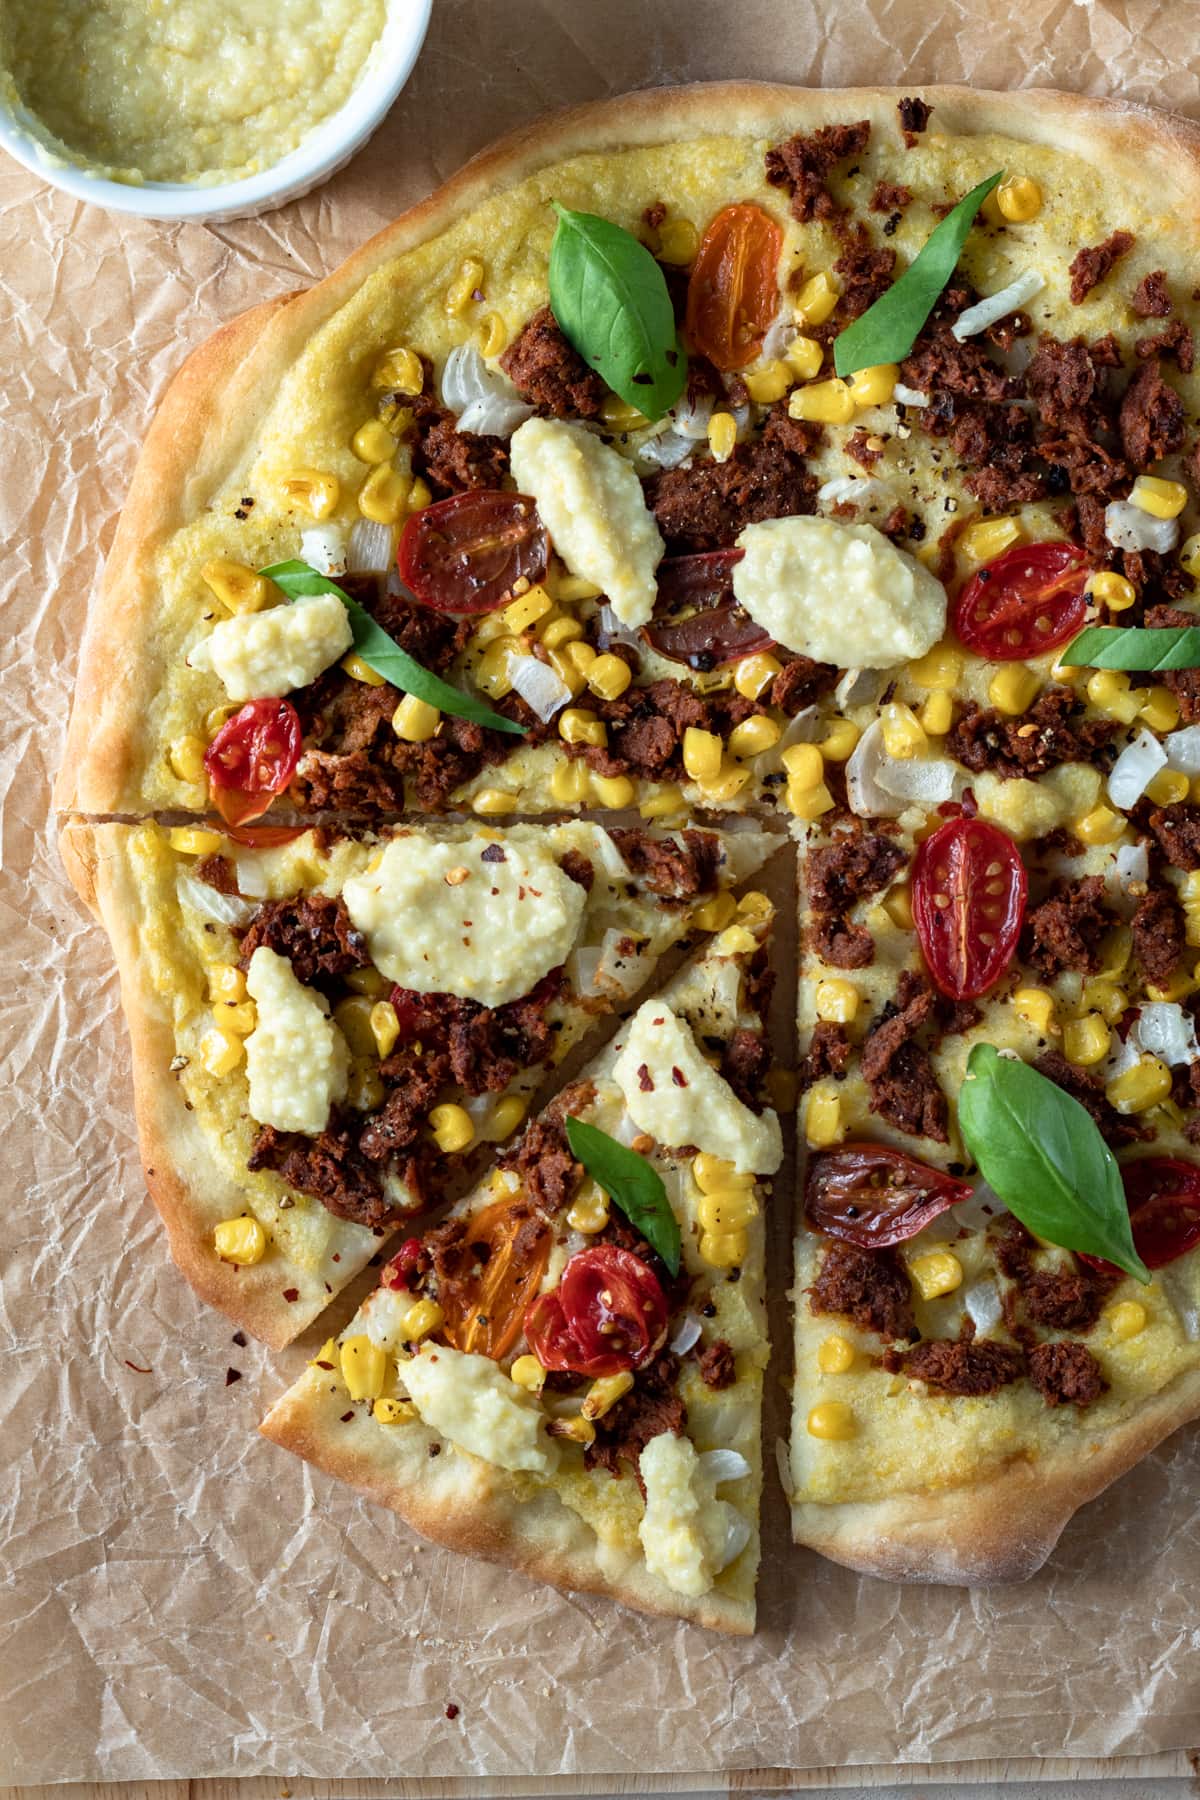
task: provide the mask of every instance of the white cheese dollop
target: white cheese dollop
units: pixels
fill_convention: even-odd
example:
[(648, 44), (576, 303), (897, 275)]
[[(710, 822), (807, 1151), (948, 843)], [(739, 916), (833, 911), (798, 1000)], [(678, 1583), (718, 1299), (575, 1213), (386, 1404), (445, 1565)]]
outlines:
[(767, 520), (748, 526), (736, 541), (745, 554), (733, 570), (733, 591), (738, 602), (777, 642), (794, 651), (843, 668), (887, 669), (924, 655), (945, 633), (947, 600), (944, 588), (920, 563), (900, 551), (874, 527), (817, 517), (798, 516)]
[(774, 1174), (782, 1160), (782, 1136), (775, 1113), (754, 1114), (701, 1054), (691, 1030), (662, 1000), (644, 1002), (626, 1029), (625, 1038), (613, 1072), (633, 1122), (667, 1148), (690, 1145), (733, 1163), (740, 1172)]
[(549, 852), (539, 844), (497, 840), (481, 835), (440, 844), (412, 835), (394, 838), (375, 867), (347, 880), (342, 894), (354, 924), (365, 934), (374, 964), (393, 982), (418, 991), (451, 993), (493, 1008), (527, 994), (542, 977), (565, 962), (575, 943), (587, 902), (586, 890), (567, 876)]
[(631, 462), (579, 424), (535, 418), (521, 425), (511, 439), (511, 470), (519, 491), (533, 497), (559, 557), (571, 573), (600, 587), (618, 618), (628, 627), (639, 627), (649, 621), (656, 598), (655, 572), (665, 547)]
[(542, 1433), (543, 1416), (535, 1396), (510, 1380), (490, 1358), (440, 1345), (423, 1345), (418, 1355), (400, 1366), (400, 1376), (423, 1421), (447, 1441), (499, 1468), (551, 1474), (557, 1462), (557, 1447)]
[(705, 1474), (691, 1439), (663, 1432), (650, 1440), (640, 1455), (639, 1466), (646, 1492), (646, 1506), (638, 1529), (648, 1569), (674, 1591), (694, 1598), (710, 1590), (716, 1574), (724, 1564), (729, 1528), (739, 1516), (733, 1506), (713, 1497), (714, 1476)]
[(314, 1136), (326, 1128), (331, 1104), (346, 1095), (349, 1055), (343, 1035), (328, 1015), (321, 997), (298, 981), (288, 959), (261, 945), (251, 958), (246, 978), (248, 992), (257, 1004), (257, 1023), (245, 1042), (250, 1114), (258, 1123)]
[(318, 594), (259, 612), (237, 614), (216, 624), (208, 638), (190, 652), (187, 659), (190, 668), (210, 670), (221, 680), (232, 702), (280, 696), (310, 683), (352, 647), (353, 638), (347, 610), (336, 595)]

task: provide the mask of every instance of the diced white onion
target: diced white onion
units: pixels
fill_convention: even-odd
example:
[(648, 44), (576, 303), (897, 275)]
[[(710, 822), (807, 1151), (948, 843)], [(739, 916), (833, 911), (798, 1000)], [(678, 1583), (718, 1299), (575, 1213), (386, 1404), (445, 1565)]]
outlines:
[(950, 801), (967, 782), (963, 772), (954, 762), (940, 758), (895, 759), (888, 754), (883, 739), (881, 724), (877, 719), (864, 732), (846, 765), (846, 786), (850, 809), (861, 817), (895, 817), (915, 802), (930, 808)]
[(1200, 1282), (1194, 1258), (1186, 1257), (1155, 1272), (1179, 1320), (1185, 1337), (1190, 1343), (1200, 1341)]
[(1117, 851), (1114, 865), (1117, 875), (1122, 882), (1133, 883), (1146, 883), (1149, 875), (1149, 858), (1147, 845), (1144, 841), (1137, 844), (1120, 846)]
[(860, 738), (845, 766), (847, 798), (851, 810), (860, 817), (896, 816), (903, 808), (903, 804), (880, 782), (880, 770), (887, 753), (883, 746), (880, 722), (875, 720)]
[(775, 361), (783, 356), (797, 334), (798, 328), (794, 312), (782, 300), (763, 338), (760, 355), (764, 362)]
[(619, 946), (628, 940), (629, 933), (616, 929), (610, 929), (605, 932), (599, 961), (594, 978), (594, 985), (598, 988), (608, 987), (623, 997), (631, 996), (643, 986), (649, 975), (656, 959), (643, 948), (622, 951)]
[(1189, 776), (1200, 775), (1200, 724), (1170, 732), (1163, 741), (1168, 766)]
[(242, 894), (257, 898), (264, 898), (268, 895), (269, 887), (266, 869), (254, 852), (234, 854), (233, 858), (235, 866), (237, 885)]
[(988, 1277), (972, 1283), (964, 1293), (963, 1300), (966, 1313), (972, 1320), (977, 1335), (985, 1335), (999, 1323), (1003, 1314), (1002, 1298), (997, 1283)]
[(533, 655), (511, 655), (508, 664), (508, 677), (513, 688), (537, 715), (542, 722), (548, 722), (571, 698), (571, 690), (552, 667)]
[(957, 797), (958, 790), (966, 785), (966, 778), (956, 764), (945, 758), (896, 759), (888, 757), (879, 770), (879, 781), (887, 791), (909, 804), (917, 803), (930, 807), (943, 804)]
[(872, 505), (881, 510), (892, 503), (892, 494), (885, 484), (873, 478), (844, 475), (827, 480), (819, 489), (816, 496), (818, 503), (833, 506), (844, 504)]
[(644, 650), (644, 643), (638, 629), (626, 626), (618, 617), (607, 601), (601, 606), (598, 617), (599, 629), (605, 644), (620, 643)]
[(741, 1513), (731, 1506), (726, 1507), (725, 1535), (722, 1550), (716, 1561), (718, 1571), (727, 1567), (741, 1554), (752, 1534), (751, 1526)]
[(706, 439), (708, 427), (714, 408), (714, 396), (708, 393), (698, 393), (693, 401), (685, 395), (668, 415), (674, 432), (694, 442)]
[(670, 469), (678, 467), (695, 452), (696, 445), (693, 439), (673, 431), (666, 431), (645, 440), (636, 447), (635, 461), (651, 468)]
[(615, 1140), (629, 1148), (641, 1134), (640, 1128), (636, 1124), (628, 1112), (622, 1111), (619, 1118), (614, 1125), (611, 1134)]
[(181, 902), (209, 922), (235, 927), (247, 925), (256, 910), (255, 905), (238, 895), (223, 894), (203, 881), (182, 870), (177, 874), (177, 891)]
[(688, 1312), (684, 1316), (674, 1336), (667, 1347), (677, 1356), (682, 1356), (692, 1349), (699, 1340), (702, 1332), (701, 1322), (696, 1314)]
[(726, 1482), (742, 1479), (751, 1473), (751, 1466), (745, 1456), (733, 1449), (722, 1447), (702, 1452), (698, 1458), (698, 1475), (714, 1487)]
[(301, 534), (301, 558), (321, 574), (331, 577), (344, 572), (347, 566), (347, 552), (346, 535), (341, 527), (328, 525), (317, 525), (304, 529)]
[(347, 571), (367, 573), (389, 571), (393, 564), (394, 545), (394, 532), (392, 526), (361, 518), (355, 523), (350, 532), (346, 557)]
[(1113, 1033), (1109, 1052), (1102, 1066), (1103, 1077), (1106, 1083), (1129, 1071), (1140, 1064), (1143, 1055), (1136, 1030), (1131, 1030), (1123, 1041), (1117, 1032)]
[(631, 871), (617, 844), (608, 832), (598, 828), (594, 834), (593, 848), (607, 878), (612, 883), (627, 881), (632, 878)]
[(593, 945), (583, 945), (570, 954), (565, 965), (567, 980), (574, 992), (583, 996), (590, 995), (596, 991), (596, 974), (601, 958), (600, 947)]
[(1178, 519), (1160, 519), (1127, 501), (1114, 501), (1107, 505), (1105, 511), (1105, 535), (1109, 543), (1119, 549), (1130, 551), (1152, 550), (1162, 554), (1169, 554), (1177, 545), (1181, 533)]
[(709, 1008), (715, 1025), (720, 1029), (732, 1028), (740, 1019), (743, 981), (741, 966), (735, 959), (717, 959), (710, 965)]
[(908, 407), (921, 408), (927, 407), (930, 403), (930, 395), (925, 391), (912, 388), (900, 383), (895, 383), (893, 390), (893, 400), (897, 403)]
[(1197, 1041), (1194, 1020), (1177, 1002), (1148, 1002), (1139, 1008), (1135, 1030), (1140, 1049), (1174, 1066), (1190, 1063), (1200, 1057), (1200, 1045)]
[(442, 403), (457, 416), (457, 428), (461, 431), (505, 438), (534, 413), (534, 409), (522, 400), (513, 386), (499, 369), (488, 365), (474, 344), (464, 344), (453, 349), (447, 357), (441, 380)]
[(1166, 765), (1167, 755), (1159, 742), (1148, 730), (1142, 730), (1119, 755), (1108, 777), (1108, 794), (1114, 805), (1122, 811), (1130, 810), (1140, 798), (1155, 775)]
[(839, 710), (845, 711), (853, 707), (875, 704), (891, 678), (887, 671), (871, 669), (851, 669), (844, 674), (834, 690), (834, 696)]
[(1044, 277), (1036, 271), (1030, 270), (1019, 276), (1005, 288), (985, 298), (962, 312), (952, 326), (953, 335), (960, 342), (982, 331), (1000, 319), (1015, 311), (1041, 291), (1045, 284)]
[(751, 409), (749, 403), (738, 406), (729, 405), (728, 409), (735, 422), (737, 440), (744, 438), (750, 424)]

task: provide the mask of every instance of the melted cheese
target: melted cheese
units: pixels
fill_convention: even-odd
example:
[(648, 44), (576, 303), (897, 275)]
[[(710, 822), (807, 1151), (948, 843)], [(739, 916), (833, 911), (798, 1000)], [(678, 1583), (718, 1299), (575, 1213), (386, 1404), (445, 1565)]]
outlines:
[(702, 1479), (696, 1450), (688, 1437), (664, 1433), (650, 1439), (638, 1462), (646, 1492), (646, 1508), (638, 1530), (648, 1571), (665, 1582), (673, 1591), (695, 1598), (708, 1592), (723, 1563), (726, 1538), (734, 1507), (713, 1497), (711, 1484)]
[(571, 573), (597, 584), (622, 623), (635, 628), (649, 621), (656, 598), (655, 571), (665, 549), (661, 535), (645, 503), (640, 482), (630, 462), (579, 424), (534, 418), (519, 427), (511, 441), (511, 468), (519, 490), (534, 497), (555, 549)]
[(564, 963), (575, 942), (586, 906), (586, 890), (568, 877), (542, 843), (500, 841), (480, 835), (463, 840), (438, 843), (414, 834), (393, 839), (375, 867), (346, 881), (342, 894), (355, 925), (365, 933), (374, 963), (388, 979), (416, 991), (451, 993), (493, 1008), (529, 993), (543, 976)]
[(347, 1046), (319, 996), (299, 983), (288, 960), (262, 945), (253, 953), (247, 974), (247, 989), (257, 1005), (257, 1025), (245, 1042), (251, 1116), (261, 1124), (315, 1136), (325, 1128), (332, 1103), (346, 1096), (349, 1058)]
[(874, 527), (841, 523), (823, 518), (797, 516), (748, 525), (736, 541), (745, 554), (733, 571), (733, 590), (738, 602), (776, 641), (794, 651), (843, 668), (890, 668), (925, 654), (946, 631), (946, 590), (922, 565), (900, 551)]
[(438, 1345), (425, 1345), (416, 1357), (402, 1365), (401, 1377), (423, 1421), (446, 1440), (491, 1464), (510, 1471), (527, 1470), (543, 1474), (552, 1473), (557, 1461), (557, 1447), (542, 1434), (543, 1415), (535, 1398), (504, 1375), (496, 1363), (486, 1357)]
[(192, 668), (211, 670), (221, 680), (231, 701), (237, 702), (284, 695), (311, 682), (352, 647), (353, 639), (348, 613), (336, 595), (318, 594), (259, 612), (237, 614), (218, 623), (205, 641), (191, 651), (187, 660)]
[(634, 1124), (667, 1147), (691, 1146), (732, 1162), (739, 1171), (772, 1174), (782, 1162), (782, 1140), (778, 1119), (772, 1111), (756, 1116), (737, 1096), (727, 1082), (706, 1062), (689, 1027), (663, 1001), (645, 1001), (628, 1027), (624, 1044), (613, 1071)]

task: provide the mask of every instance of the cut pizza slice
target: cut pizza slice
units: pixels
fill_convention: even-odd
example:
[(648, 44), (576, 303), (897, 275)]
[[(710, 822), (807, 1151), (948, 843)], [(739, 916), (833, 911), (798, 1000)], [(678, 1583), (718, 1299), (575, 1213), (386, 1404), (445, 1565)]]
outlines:
[(780, 1125), (761, 1093), (769, 1057), (760, 1010), (770, 986), (766, 949), (773, 911), (763, 895), (746, 895), (735, 921), (622, 1027), (613, 1043), (529, 1126), (516, 1150), (432, 1233), (406, 1241), (357, 1315), (270, 1411), (262, 1428), (268, 1437), (359, 1488), (435, 1541), (509, 1565), (562, 1587), (606, 1593), (642, 1610), (679, 1615), (725, 1631), (752, 1631), (757, 1560), (762, 1378), (768, 1354), (764, 1305), (764, 1203), (782, 1155)]
[(694, 931), (723, 929), (737, 911), (729, 889), (761, 867), (779, 841), (759, 832), (616, 830), (575, 822), (501, 829), (463, 822), (425, 831), (397, 826), (370, 835), (261, 827), (223, 834), (206, 828), (70, 824), (63, 833), (64, 858), (78, 889), (104, 922), (115, 948), (134, 1049), (135, 1095), (147, 1182), (167, 1225), (176, 1262), (206, 1299), (274, 1346), (291, 1341), (367, 1261), (393, 1227), (462, 1193), (482, 1159), (517, 1130), (538, 1087), (607, 1016), (628, 1008), (664, 952)]

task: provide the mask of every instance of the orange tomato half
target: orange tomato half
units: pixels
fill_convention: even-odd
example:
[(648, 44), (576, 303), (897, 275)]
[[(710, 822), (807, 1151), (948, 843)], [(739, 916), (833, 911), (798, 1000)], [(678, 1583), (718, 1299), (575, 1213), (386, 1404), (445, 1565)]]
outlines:
[(726, 206), (711, 222), (700, 245), (690, 277), (684, 330), (690, 345), (722, 371), (740, 370), (752, 362), (761, 351), (763, 338), (779, 306), (778, 265), (782, 242), (781, 228), (765, 211), (749, 202)]
[(462, 1249), (463, 1258), (479, 1268), (477, 1277), (438, 1294), (444, 1313), (443, 1333), (455, 1349), (499, 1359), (511, 1348), (521, 1329), (527, 1306), (537, 1291), (549, 1258), (554, 1233), (549, 1223), (536, 1217), (522, 1201), (503, 1200), (486, 1207), (473, 1219)]

